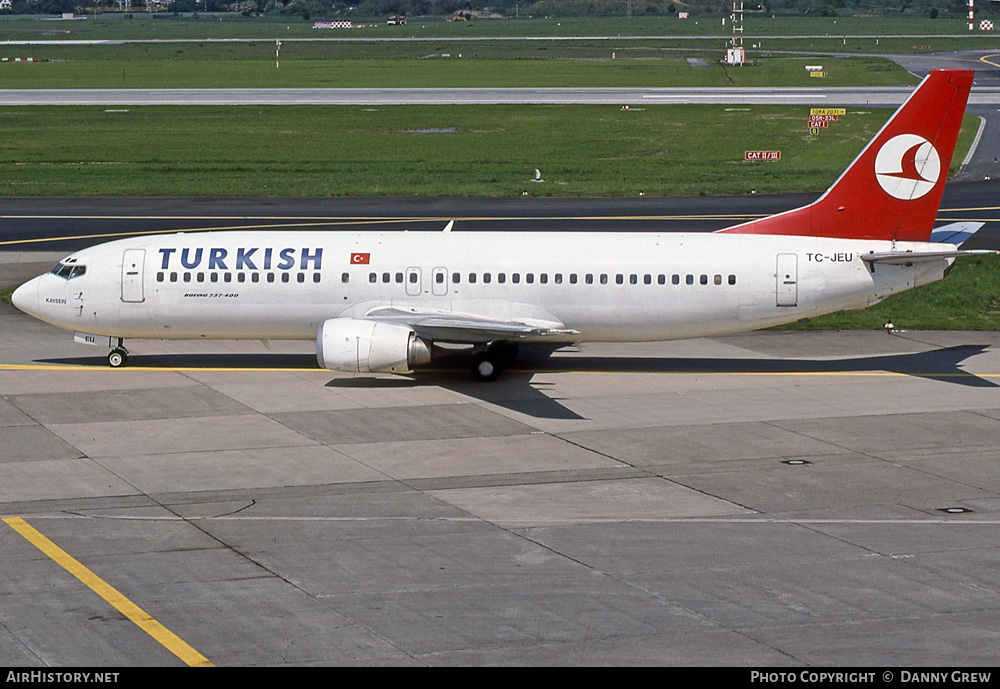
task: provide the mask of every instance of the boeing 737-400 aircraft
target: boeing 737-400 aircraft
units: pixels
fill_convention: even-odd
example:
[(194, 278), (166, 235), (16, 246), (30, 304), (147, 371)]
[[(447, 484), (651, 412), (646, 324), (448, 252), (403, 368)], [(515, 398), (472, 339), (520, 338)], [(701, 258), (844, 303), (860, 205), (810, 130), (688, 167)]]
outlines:
[(521, 342), (650, 341), (723, 335), (769, 327), (840, 310), (866, 307), (894, 294), (943, 278), (958, 255), (973, 253), (958, 248), (979, 225), (958, 224), (932, 231), (973, 79), (972, 70), (940, 70), (929, 75), (830, 188), (813, 204), (713, 233), (469, 233), (453, 232), (421, 233), (235, 231), (164, 235), (120, 240), (76, 252), (14, 292), (14, 305), (39, 319), (76, 332), (76, 341), (110, 347), (109, 365), (126, 365), (125, 339), (315, 339), (319, 365), (339, 371), (404, 373), (430, 361), (435, 344), (473, 346), (473, 375), (484, 380), (494, 380)]

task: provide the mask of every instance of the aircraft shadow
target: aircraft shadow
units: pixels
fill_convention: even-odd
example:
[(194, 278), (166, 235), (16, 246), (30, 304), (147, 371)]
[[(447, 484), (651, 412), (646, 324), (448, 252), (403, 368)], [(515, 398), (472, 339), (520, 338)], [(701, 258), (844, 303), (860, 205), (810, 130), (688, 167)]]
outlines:
[(470, 379), (468, 357), (456, 355), (404, 378), (396, 379), (357, 378), (332, 380), (326, 385), (333, 387), (391, 388), (405, 386), (434, 385), (536, 418), (580, 420), (584, 418), (562, 405), (558, 398), (550, 397), (551, 384), (533, 380), (536, 374), (545, 372), (634, 373), (730, 373), (778, 374), (797, 373), (822, 374), (882, 371), (946, 382), (971, 387), (1000, 387), (995, 383), (962, 370), (960, 366), (966, 359), (984, 352), (990, 345), (960, 345), (918, 353), (824, 360), (613, 357), (576, 356), (572, 357), (551, 357), (551, 350), (523, 351), (515, 365), (493, 383), (483, 383)]
[[(533, 380), (537, 373), (552, 372), (624, 373), (656, 373), (785, 374), (862, 373), (868, 371), (882, 371), (977, 388), (1000, 387), (995, 383), (962, 370), (960, 366), (967, 359), (988, 350), (989, 344), (953, 346), (916, 353), (882, 355), (844, 359), (670, 358), (591, 356), (551, 357), (551, 348), (523, 347), (516, 363), (492, 384), (474, 381), (469, 373), (471, 359), (467, 351), (449, 352), (430, 366), (407, 376), (336, 378), (325, 384), (331, 388), (395, 389), (435, 385), (451, 391), (536, 418), (575, 420), (584, 418), (561, 404), (559, 398), (550, 396), (553, 384)], [(178, 354), (132, 355), (129, 365), (163, 369), (194, 368), (223, 370), (242, 369), (319, 369), (312, 354)], [(107, 366), (103, 356), (39, 359), (39, 363), (102, 367)]]
[(1000, 387), (998, 384), (960, 369), (960, 365), (967, 359), (986, 351), (991, 345), (959, 345), (916, 353), (830, 359), (780, 359), (706, 358), (690, 357), (680, 358), (592, 357), (552, 358), (544, 365), (534, 369), (532, 373), (582, 371), (593, 372), (682, 373), (753, 373), (757, 374), (816, 373), (862, 373), (868, 371), (881, 371), (942, 381), (972, 387)]

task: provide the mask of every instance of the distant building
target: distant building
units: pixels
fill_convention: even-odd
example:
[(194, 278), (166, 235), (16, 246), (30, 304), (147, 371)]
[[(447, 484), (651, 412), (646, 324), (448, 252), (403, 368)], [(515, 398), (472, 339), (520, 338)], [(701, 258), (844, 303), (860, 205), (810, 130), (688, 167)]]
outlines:
[(12, 0), (0, 0), (0, 10), (8, 10), (12, 8)]

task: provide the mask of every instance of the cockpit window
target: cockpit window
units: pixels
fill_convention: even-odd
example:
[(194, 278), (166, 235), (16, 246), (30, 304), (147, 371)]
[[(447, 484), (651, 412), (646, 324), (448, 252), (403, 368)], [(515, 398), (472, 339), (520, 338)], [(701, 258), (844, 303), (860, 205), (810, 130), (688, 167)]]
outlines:
[(84, 275), (86, 271), (86, 266), (77, 264), (58, 263), (49, 273), (54, 274), (69, 280)]

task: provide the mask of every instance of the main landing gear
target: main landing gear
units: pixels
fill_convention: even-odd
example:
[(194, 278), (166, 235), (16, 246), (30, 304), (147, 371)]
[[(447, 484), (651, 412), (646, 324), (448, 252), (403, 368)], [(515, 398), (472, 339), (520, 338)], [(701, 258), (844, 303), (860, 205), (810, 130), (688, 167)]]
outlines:
[(128, 359), (128, 350), (123, 347), (123, 338), (118, 338), (117, 345), (107, 356), (108, 365), (113, 368), (120, 368), (126, 366)]
[(478, 349), (473, 352), (471, 373), (479, 382), (492, 382), (496, 380), (504, 368), (512, 363), (517, 355), (517, 345), (509, 342), (495, 342), (483, 349)]

